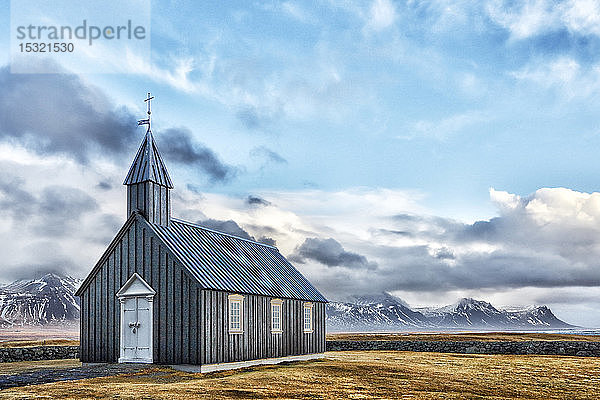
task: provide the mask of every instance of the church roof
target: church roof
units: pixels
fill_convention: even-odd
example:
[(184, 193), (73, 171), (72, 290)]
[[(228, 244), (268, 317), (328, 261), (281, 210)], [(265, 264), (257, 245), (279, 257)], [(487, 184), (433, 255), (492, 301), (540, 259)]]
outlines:
[(150, 181), (157, 183), (168, 188), (174, 188), (165, 165), (160, 155), (152, 134), (151, 130), (148, 129), (135, 158), (125, 179), (124, 185), (130, 185), (143, 182)]
[(196, 278), (203, 288), (217, 290), (323, 302), (327, 301), (323, 296), (299, 271), (295, 269), (275, 247), (216, 231), (188, 222), (172, 218), (168, 227), (152, 224), (154, 231)]

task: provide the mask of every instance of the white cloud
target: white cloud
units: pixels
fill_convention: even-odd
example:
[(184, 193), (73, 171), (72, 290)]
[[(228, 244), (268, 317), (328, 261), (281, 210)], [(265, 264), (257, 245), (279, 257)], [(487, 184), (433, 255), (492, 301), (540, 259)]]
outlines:
[(515, 3), (504, 0), (492, 0), (487, 3), (486, 10), (492, 21), (505, 28), (510, 32), (512, 40), (523, 40), (541, 34), (566, 29), (573, 33), (583, 35), (600, 35), (600, 2), (596, 0), (570, 0), (559, 2), (548, 0), (527, 0)]
[(565, 2), (562, 8), (562, 19), (566, 26), (570, 31), (582, 34), (587, 34), (600, 35), (600, 1), (596, 0), (570, 0)]
[(308, 22), (312, 19), (306, 11), (301, 5), (296, 2), (290, 1), (284, 1), (281, 5), (283, 12), (295, 19), (301, 22)]
[(479, 124), (490, 119), (486, 113), (479, 111), (468, 111), (463, 113), (459, 113), (437, 121), (425, 120), (416, 121), (409, 130), (398, 137), (401, 139), (412, 139), (416, 137), (425, 137), (443, 140), (453, 135), (461, 133), (475, 125)]
[(594, 64), (587, 66), (582, 65), (572, 58), (566, 56), (562, 56), (553, 60), (542, 59), (533, 61), (519, 70), (513, 72), (509, 74), (521, 82), (534, 84), (545, 89), (556, 90), (565, 100), (582, 99), (588, 98), (597, 94), (600, 90), (600, 64)]
[(371, 4), (368, 16), (366, 27), (375, 31), (381, 31), (393, 25), (397, 17), (396, 8), (394, 4), (389, 0), (374, 0)]

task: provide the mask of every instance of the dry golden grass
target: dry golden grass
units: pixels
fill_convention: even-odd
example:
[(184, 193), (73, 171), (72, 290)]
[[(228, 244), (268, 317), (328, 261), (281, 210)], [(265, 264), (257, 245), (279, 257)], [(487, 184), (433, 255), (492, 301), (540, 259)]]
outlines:
[(79, 346), (79, 340), (59, 339), (44, 339), (42, 340), (15, 340), (0, 342), (0, 348), (7, 347), (22, 347), (45, 346)]
[(0, 328), (0, 343), (9, 341), (36, 340), (69, 339), (67, 340), (79, 340), (79, 326), (76, 324), (56, 326), (58, 325), (38, 326), (16, 326), (8, 328)]
[(600, 336), (596, 335), (555, 334), (547, 333), (511, 333), (497, 332), (475, 333), (466, 332), (462, 333), (445, 334), (443, 333), (433, 333), (429, 334), (425, 333), (334, 333), (325, 335), (327, 340), (388, 340), (405, 341), (412, 340), (435, 341), (583, 341), (596, 342), (600, 341)]
[(597, 399), (600, 393), (600, 358), (545, 356), (461, 355), (428, 353), (359, 351), (361, 352), (327, 352), (327, 359), (273, 366), (258, 367), (203, 375), (179, 372), (166, 368), (155, 368), (135, 374), (68, 382), (63, 382), (10, 389), (0, 392), (0, 399), (34, 399), (43, 398), (78, 399), (168, 399), (172, 400), (206, 398), (328, 399), (351, 398), (471, 399)]

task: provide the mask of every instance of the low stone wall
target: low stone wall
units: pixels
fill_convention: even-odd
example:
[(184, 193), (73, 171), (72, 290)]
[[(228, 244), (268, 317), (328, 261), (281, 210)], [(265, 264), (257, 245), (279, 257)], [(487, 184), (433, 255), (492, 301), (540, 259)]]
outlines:
[(522, 355), (527, 354), (550, 355), (589, 356), (600, 357), (600, 342), (562, 341), (523, 341), (519, 342), (503, 341), (493, 341), (489, 342), (481, 341), (363, 341), (338, 340), (326, 342), (326, 351), (383, 350), (409, 351), (420, 352), (431, 352), (473, 354), (509, 354)]
[(79, 346), (36, 346), (32, 347), (12, 347), (0, 348), (0, 362), (32, 361), (43, 360), (79, 358)]
[[(493, 341), (489, 342), (481, 341), (364, 341), (336, 340), (326, 342), (326, 351), (342, 351), (375, 350), (453, 353), (468, 354), (508, 354), (523, 355), (527, 354), (546, 355), (560, 355), (600, 357), (600, 342), (562, 341), (522, 341), (518, 342), (504, 341)], [(43, 360), (79, 358), (79, 346), (35, 346), (33, 347), (16, 347), (0, 348), (0, 362), (32, 361)]]

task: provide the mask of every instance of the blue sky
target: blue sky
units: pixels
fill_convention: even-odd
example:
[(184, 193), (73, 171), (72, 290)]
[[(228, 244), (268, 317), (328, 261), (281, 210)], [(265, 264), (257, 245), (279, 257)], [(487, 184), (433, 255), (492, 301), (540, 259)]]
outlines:
[[(488, 196), (490, 187), (527, 195), (540, 187), (563, 186), (590, 192), (597, 188), (595, 150), (598, 146), (597, 103), (585, 79), (593, 80), (599, 40), (592, 28), (571, 29), (560, 21), (535, 28), (504, 26), (498, 13), (514, 19), (520, 10), (508, 10), (494, 3), (475, 5), (447, 2), (379, 2), (316, 2), (314, 8), (299, 2), (231, 3), (226, 7), (220, 2), (153, 4), (152, 42), (153, 62), (163, 71), (173, 72), (180, 63), (191, 69), (174, 86), (161, 77), (111, 76), (89, 77), (118, 102), (134, 103), (149, 85), (157, 95), (157, 124), (191, 126), (196, 136), (216, 150), (227, 162), (251, 167), (246, 150), (253, 146), (268, 146), (290, 162), (258, 179), (252, 174), (240, 175), (236, 182), (213, 190), (226, 191), (249, 190), (255, 187), (297, 189), (309, 185), (328, 190), (356, 186), (406, 188), (424, 191), (431, 208), (468, 219), (491, 214)], [(577, 70), (571, 79), (562, 68)], [(231, 139), (239, 143), (240, 148), (230, 148)]]
[[(596, 313), (600, 266), (590, 258), (600, 247), (581, 248), (600, 228), (594, 193), (598, 190), (600, 59), (600, 3), (592, 0), (546, 1), (344, 1), (331, 0), (311, 2), (152, 2), (151, 23), (152, 56), (128, 74), (74, 74), (91, 93), (100, 93), (106, 108), (124, 109), (143, 118), (145, 93), (150, 90), (156, 97), (153, 106), (154, 130), (160, 147), (170, 129), (187, 131), (194, 142), (211, 152), (230, 173), (229, 179), (213, 179), (202, 166), (166, 161), (182, 201), (181, 212), (191, 219), (234, 220), (256, 237), (275, 227), (271, 234), (286, 255), (296, 254), (307, 238), (334, 238), (348, 252), (365, 257), (365, 268), (325, 265), (316, 256), (298, 267), (313, 277), (325, 293), (336, 296), (335, 277), (369, 280), (376, 262), (381, 277), (411, 273), (423, 261), (394, 253), (422, 248), (436, 261), (440, 249), (450, 249), (454, 259), (436, 267), (440, 276), (461, 269), (486, 274), (473, 265), (492, 265), (499, 282), (422, 288), (418, 282), (398, 281), (396, 286), (380, 286), (418, 305), (450, 302), (458, 295), (481, 297), (509, 305), (521, 302), (545, 302), (570, 322), (600, 325), (600, 314)], [(13, 136), (5, 125), (2, 158), (26, 184), (33, 185), (34, 165), (69, 165), (78, 188), (91, 194), (90, 173), (121, 180), (136, 147), (127, 147), (127, 157), (114, 161), (101, 152), (89, 158), (102, 161), (83, 163), (66, 150), (48, 154), (21, 137)], [(10, 3), (4, 0), (0, 35), (1, 65), (9, 64)], [(478, 221), (492, 226), (500, 220), (494, 239), (484, 235), (465, 243), (455, 231), (473, 229)], [(411, 215), (411, 240), (387, 237), (380, 232), (394, 230), (398, 215)], [(105, 215), (121, 215), (121, 187), (115, 187), (100, 206)], [(248, 210), (242, 201), (250, 194), (264, 198), (275, 210)], [(514, 243), (521, 232), (529, 232), (525, 248)], [(501, 278), (503, 272), (524, 275), (523, 280)], [(77, 255), (77, 263), (92, 262), (92, 256)], [(14, 266), (35, 262), (15, 257)], [(40, 238), (24, 237), (22, 248)], [(584, 270), (586, 278), (567, 278)], [(103, 243), (88, 244), (99, 253)], [(505, 265), (498, 264), (497, 254), (502, 253)], [(67, 246), (61, 250), (67, 260), (70, 256)], [(364, 290), (361, 284), (346, 290)]]

